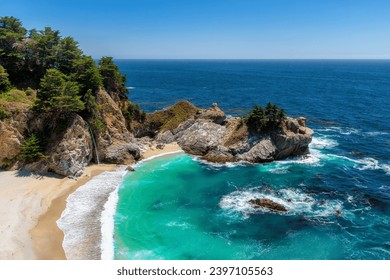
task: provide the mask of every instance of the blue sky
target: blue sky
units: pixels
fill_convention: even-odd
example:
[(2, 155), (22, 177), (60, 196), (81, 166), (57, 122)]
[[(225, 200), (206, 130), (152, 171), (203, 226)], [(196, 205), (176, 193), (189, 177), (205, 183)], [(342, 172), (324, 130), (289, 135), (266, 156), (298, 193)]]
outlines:
[(45, 1), (41, 0), (1, 0), (0, 5), (0, 16), (12, 15), (22, 20), (27, 29), (35, 28), (40, 29), (47, 26), (60, 30), (63, 36), (72, 36), (78, 41), (84, 52), (96, 58), (106, 54), (118, 58), (160, 58), (221, 59), (225, 58), (246, 59), (348, 58), (368, 59), (375, 58), (390, 58), (390, 1), (386, 0), (228, 0), (114, 0), (107, 1), (91, 0)]

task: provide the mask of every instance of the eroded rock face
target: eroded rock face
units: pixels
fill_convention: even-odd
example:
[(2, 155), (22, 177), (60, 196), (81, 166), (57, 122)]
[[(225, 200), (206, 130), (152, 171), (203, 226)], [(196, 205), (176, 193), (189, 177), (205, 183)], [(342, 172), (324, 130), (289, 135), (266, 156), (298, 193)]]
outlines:
[(215, 123), (218, 124), (222, 124), (225, 122), (226, 118), (226, 116), (224, 112), (218, 107), (217, 103), (213, 103), (211, 107), (211, 108), (204, 110), (200, 113), (198, 115), (196, 118), (199, 119), (210, 120)]
[(100, 91), (97, 95), (97, 102), (100, 106), (100, 110), (99, 110), (101, 117), (106, 129), (96, 139), (100, 161), (108, 162), (111, 163), (124, 164), (132, 162), (140, 158), (140, 151), (137, 145), (133, 144), (134, 140), (133, 136), (126, 127), (126, 122), (119, 107), (109, 95), (104, 91)]
[[(92, 140), (88, 125), (79, 115), (73, 113), (66, 117), (66, 122), (64, 116), (60, 116), (56, 119), (51, 120), (53, 127), (59, 127), (61, 122), (65, 127), (63, 130), (53, 130), (53, 132), (50, 136), (48, 148), (44, 152), (45, 158), (41, 159), (36, 162), (25, 165), (26, 169), (42, 173), (50, 171), (63, 176), (74, 177), (81, 175), (84, 169), (92, 159), (93, 146), (92, 145)], [(46, 118), (40, 119), (38, 118), (34, 120), (36, 126)]]
[(287, 208), (284, 206), (269, 199), (252, 199), (247, 202), (251, 204), (253, 208), (265, 208), (273, 211), (282, 212), (287, 212)]
[(11, 167), (17, 161), (16, 157), (19, 155), (21, 146), (24, 140), (23, 132), (27, 129), (27, 121), (31, 114), (26, 104), (9, 104), (11, 105), (9, 109), (14, 111), (15, 113), (11, 114), (5, 119), (0, 122), (0, 168), (7, 168)]
[(306, 127), (306, 119), (302, 117), (297, 119), (287, 118), (281, 126), (273, 131), (260, 134), (256, 134), (250, 133), (245, 123), (239, 118), (233, 118), (227, 119), (217, 106), (213, 105), (211, 109), (205, 110), (194, 118), (186, 121), (173, 130), (165, 131), (157, 135), (156, 139), (164, 143), (169, 143), (175, 141), (180, 145), (183, 150), (191, 154), (202, 156), (202, 158), (213, 162), (232, 162), (237, 161), (260, 162), (268, 162), (285, 158), (289, 156), (302, 155), (308, 152), (308, 146), (312, 139), (312, 131)]

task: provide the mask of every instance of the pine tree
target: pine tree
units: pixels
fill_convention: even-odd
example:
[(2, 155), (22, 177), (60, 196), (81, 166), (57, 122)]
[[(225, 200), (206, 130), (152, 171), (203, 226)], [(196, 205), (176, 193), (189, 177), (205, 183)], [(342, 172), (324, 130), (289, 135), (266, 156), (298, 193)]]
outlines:
[(31, 162), (37, 159), (44, 157), (44, 154), (42, 153), (42, 149), (40, 145), (40, 141), (34, 133), (27, 138), (21, 146), (20, 158), (29, 162)]

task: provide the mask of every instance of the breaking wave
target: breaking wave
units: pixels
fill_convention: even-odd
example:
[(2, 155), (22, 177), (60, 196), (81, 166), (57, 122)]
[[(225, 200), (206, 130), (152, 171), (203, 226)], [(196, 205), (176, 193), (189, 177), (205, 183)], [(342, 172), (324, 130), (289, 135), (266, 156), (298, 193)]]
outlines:
[[(314, 197), (299, 190), (287, 188), (275, 191), (257, 187), (246, 190), (238, 190), (222, 197), (219, 206), (229, 214), (232, 215), (239, 213), (242, 217), (247, 218), (251, 215), (265, 213), (269, 212), (276, 213), (283, 215), (302, 215), (309, 218), (336, 216), (340, 215), (345, 217), (352, 214), (349, 211), (345, 210), (342, 201), (335, 199), (319, 199)], [(287, 212), (276, 212), (263, 208), (255, 208), (248, 202), (252, 199), (269, 199), (284, 206), (287, 210)]]

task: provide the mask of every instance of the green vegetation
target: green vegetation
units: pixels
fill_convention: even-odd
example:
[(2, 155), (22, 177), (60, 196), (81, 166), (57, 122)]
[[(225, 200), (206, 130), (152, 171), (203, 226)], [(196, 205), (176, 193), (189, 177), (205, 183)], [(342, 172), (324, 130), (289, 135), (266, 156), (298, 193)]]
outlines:
[(146, 119), (146, 112), (142, 110), (141, 109), (139, 105), (134, 103), (129, 103), (129, 104), (125, 110), (123, 110), (123, 114), (126, 120), (131, 121), (137, 121), (141, 123), (143, 123)]
[(2, 65), (0, 65), (0, 94), (4, 92), (7, 92), (11, 87), (11, 85), (8, 78), (9, 75), (8, 74)]
[(179, 124), (183, 122), (193, 116), (197, 113), (197, 108), (193, 105), (187, 101), (181, 101), (163, 111), (158, 111), (148, 116), (147, 123), (151, 129), (159, 129), (163, 131), (174, 129), (179, 126)]
[(126, 76), (121, 74), (118, 67), (114, 63), (112, 57), (102, 57), (99, 62), (99, 71), (102, 78), (104, 87), (109, 94), (113, 92), (118, 93), (122, 97), (126, 97), (126, 94), (128, 91), (125, 85), (126, 81)]
[(35, 99), (35, 94), (27, 95), (27, 93), (21, 90), (15, 89), (11, 89), (11, 90), (2, 94), (0, 94), (0, 104), (4, 103), (5, 102), (16, 102), (28, 104), (33, 104)]
[(255, 104), (253, 109), (250, 111), (249, 115), (246, 119), (247, 124), (250, 129), (256, 132), (260, 132), (267, 131), (274, 129), (280, 126), (282, 122), (286, 117), (284, 110), (279, 108), (275, 105), (268, 102), (265, 108)]
[(40, 89), (38, 92), (36, 101), (34, 106), (37, 110), (48, 111), (61, 111), (76, 112), (80, 111), (84, 109), (84, 104), (81, 100), (81, 96), (78, 95), (79, 89), (78, 84), (74, 82), (68, 80), (67, 76), (56, 69), (48, 69), (40, 84)]
[(93, 130), (98, 133), (104, 132), (106, 129), (106, 127), (102, 120), (95, 118), (97, 119), (94, 119), (91, 123)]
[(44, 156), (43, 152), (42, 154), (42, 149), (40, 145), (40, 141), (39, 140), (35, 134), (31, 134), (28, 138), (27, 137), (21, 147), (20, 158), (27, 161), (28, 162), (32, 162), (37, 159), (45, 157)]
[(8, 116), (8, 115), (4, 110), (0, 108), (0, 121), (1, 121), (7, 118)]
[(101, 87), (102, 83), (102, 79), (100, 75), (99, 76), (99, 71), (92, 57), (88, 56), (83, 56), (78, 59), (74, 61), (73, 65), (72, 72), (70, 76), (72, 80), (78, 83), (80, 88), (80, 95), (84, 96), (90, 89), (94, 94)]
[(37, 91), (37, 100), (33, 102), (28, 98), (19, 98), (18, 102), (28, 101), (28, 105), (34, 103), (34, 110), (40, 111), (78, 112), (87, 119), (95, 118), (97, 107), (93, 105), (96, 95), (103, 86), (116, 102), (125, 101), (122, 107), (127, 109), (133, 118), (140, 119), (145, 118), (141, 110), (127, 108), (127, 89), (125, 85), (126, 77), (120, 73), (119, 68), (115, 64), (112, 57), (102, 57), (97, 65), (92, 57), (84, 55), (75, 40), (70, 37), (61, 37), (60, 32), (47, 26), (42, 30), (26, 30), (19, 19), (5, 16), (0, 18), (0, 96), (8, 92), (13, 87), (20, 89), (27, 89), (25, 95), (30, 96)]

